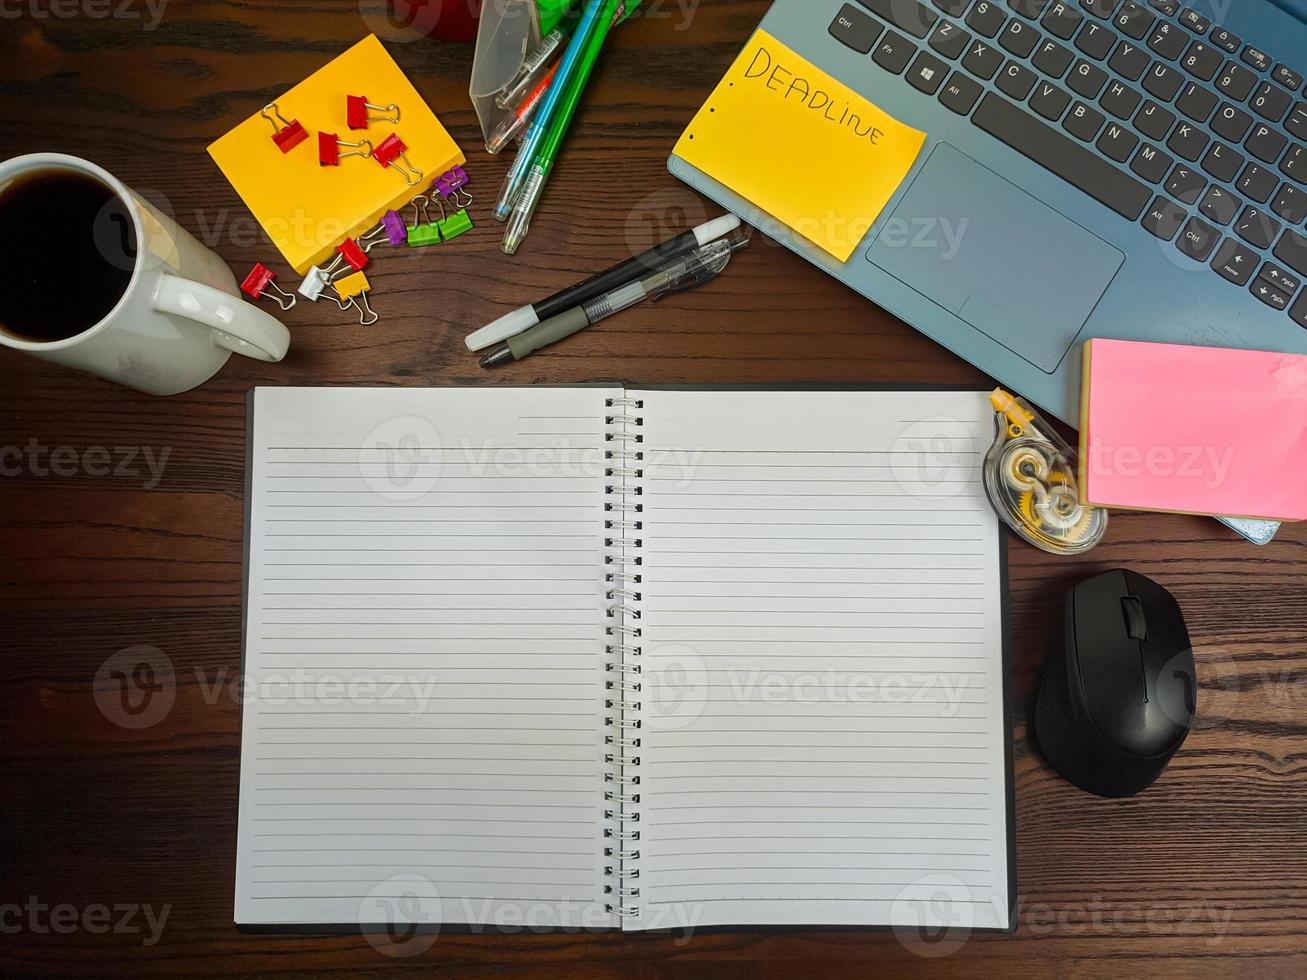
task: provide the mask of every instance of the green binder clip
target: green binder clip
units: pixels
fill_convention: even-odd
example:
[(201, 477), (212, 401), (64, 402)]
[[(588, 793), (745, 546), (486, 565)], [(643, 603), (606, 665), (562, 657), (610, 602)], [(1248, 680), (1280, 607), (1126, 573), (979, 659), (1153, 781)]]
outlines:
[[(428, 211), (429, 199), (423, 195), (413, 199), (412, 205), (415, 213), (415, 223), (409, 228), (407, 245), (411, 248), (427, 247), (441, 244), (442, 240), (440, 224), (432, 219)], [(442, 208), (442, 221), (444, 218), (444, 213)]]
[(474, 229), (474, 224), (466, 209), (463, 209), (439, 223), (439, 229), (445, 241), (450, 241)]

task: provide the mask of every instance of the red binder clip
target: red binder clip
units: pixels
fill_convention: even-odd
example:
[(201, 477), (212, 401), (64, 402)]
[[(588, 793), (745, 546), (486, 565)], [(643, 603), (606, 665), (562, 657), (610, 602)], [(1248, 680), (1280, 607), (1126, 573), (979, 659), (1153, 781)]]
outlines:
[[(356, 142), (340, 141), (335, 133), (320, 132), (319, 137), (319, 150), (320, 166), (338, 166), (341, 158), (351, 156), (370, 157), (374, 151), (370, 142), (366, 140)], [(343, 153), (341, 148), (348, 148)]]
[(406, 155), (407, 147), (396, 134), (391, 134), (376, 147), (373, 153), (373, 158), (384, 168), (393, 168), (401, 174), (410, 186), (414, 186), (420, 183), (424, 174), (409, 162)]
[(258, 300), (265, 296), (278, 304), (283, 311), (287, 311), (296, 305), (296, 297), (287, 293), (275, 284), (273, 272), (265, 264), (257, 263), (241, 285), (240, 289), (253, 299)]
[(347, 124), (350, 129), (365, 129), (373, 121), (398, 124), (400, 120), (400, 111), (398, 105), (380, 106), (369, 103), (365, 96), (347, 96)]
[(308, 133), (298, 120), (286, 120), (277, 107), (276, 103), (269, 103), (261, 112), (261, 116), (266, 119), (272, 124), (274, 132), (272, 139), (282, 153), (287, 153), (296, 146), (308, 138)]
[(354, 272), (361, 271), (369, 264), (369, 259), (365, 251), (355, 239), (348, 237), (337, 249), (338, 254), (329, 265), (323, 268), (322, 272), (327, 282), (331, 282), (335, 276), (342, 272), (346, 266)]

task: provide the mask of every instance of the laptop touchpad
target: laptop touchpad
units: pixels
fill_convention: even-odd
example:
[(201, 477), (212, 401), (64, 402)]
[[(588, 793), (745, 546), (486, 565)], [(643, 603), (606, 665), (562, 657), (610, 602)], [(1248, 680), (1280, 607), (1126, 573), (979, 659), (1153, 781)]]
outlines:
[(938, 144), (891, 216), (883, 220), (867, 259), (1047, 373), (1055, 371), (1123, 262), (1125, 254), (947, 143)]

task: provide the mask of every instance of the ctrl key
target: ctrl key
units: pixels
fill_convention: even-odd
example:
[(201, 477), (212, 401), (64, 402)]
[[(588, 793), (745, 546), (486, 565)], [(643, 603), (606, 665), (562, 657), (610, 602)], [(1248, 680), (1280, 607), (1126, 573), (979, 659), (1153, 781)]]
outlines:
[(845, 4), (830, 27), (830, 34), (858, 53), (868, 54), (884, 29), (878, 22), (850, 4)]

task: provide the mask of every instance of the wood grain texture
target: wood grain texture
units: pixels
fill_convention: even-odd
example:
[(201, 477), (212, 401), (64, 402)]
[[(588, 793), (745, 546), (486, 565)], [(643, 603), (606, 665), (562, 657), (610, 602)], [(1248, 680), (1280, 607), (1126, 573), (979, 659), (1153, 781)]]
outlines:
[[(1303, 798), (1307, 790), (1307, 528), (1291, 528), (1266, 550), (1243, 543), (1207, 519), (1117, 514), (1107, 543), (1084, 559), (1054, 560), (1014, 542), (1011, 554), (1021, 917), (1013, 937), (975, 937), (951, 957), (925, 959), (889, 934), (850, 930), (728, 931), (694, 935), (445, 935), (414, 959), (387, 958), (361, 938), (244, 937), (231, 926), (240, 709), (230, 686), (239, 675), (245, 394), (253, 384), (808, 383), (988, 383), (980, 373), (771, 243), (760, 240), (711, 288), (634, 311), (490, 379), (461, 345), (467, 330), (670, 234), (712, 210), (665, 172), (667, 151), (767, 7), (759, 0), (682, 4), (647, 0), (648, 14), (614, 34), (527, 246), (515, 262), (502, 257), (488, 208), (507, 164), (475, 150), (478, 130), (465, 93), (472, 49), (387, 33), (389, 49), (470, 153), (478, 230), (438, 253), (389, 254), (376, 264), (374, 303), (383, 321), (364, 330), (329, 308), (303, 303), (288, 316), (295, 349), (280, 366), (236, 359), (208, 386), (168, 400), (153, 399), (0, 351), (0, 447), (69, 447), (55, 473), (25, 464), (0, 480), (6, 646), (0, 680), (0, 765), (5, 793), (0, 903), (170, 906), (161, 938), (146, 946), (144, 933), (40, 930), (10, 911), (0, 920), (0, 969), (7, 975), (369, 975), (778, 978), (826, 973), (968, 976), (1302, 976), (1307, 969), (1307, 865)], [(172, 1), (154, 30), (144, 3), (61, 3), (9, 1), (0, 11), (0, 136), (6, 154), (55, 149), (90, 157), (120, 175), (241, 270), (274, 255), (204, 151), (208, 142), (373, 28), (385, 28), (382, 0)], [(1024, 713), (1064, 591), (1084, 576), (1121, 564), (1151, 575), (1178, 595), (1196, 643), (1203, 719), (1161, 783), (1133, 801), (1099, 801), (1070, 788), (1037, 759), (1025, 734)], [(176, 668), (176, 704), (164, 722), (138, 733), (115, 726), (96, 708), (92, 681), (107, 656), (138, 643), (163, 649)], [(83, 453), (102, 446), (114, 464), (104, 476)], [(167, 461), (157, 482), (145, 464), (144, 450)], [(100, 18), (106, 8), (137, 16)]]

